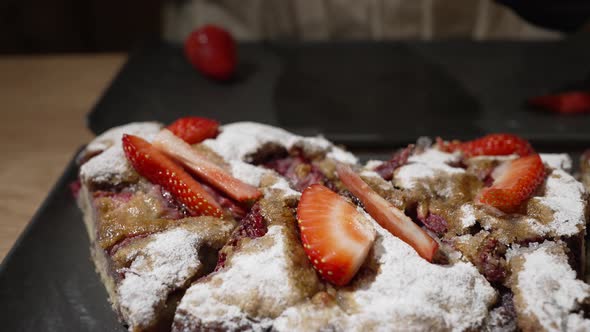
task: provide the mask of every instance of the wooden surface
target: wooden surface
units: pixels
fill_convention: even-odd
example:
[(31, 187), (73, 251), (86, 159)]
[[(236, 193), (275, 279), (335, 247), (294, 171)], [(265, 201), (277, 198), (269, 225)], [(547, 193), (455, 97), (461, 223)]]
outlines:
[(37, 56), (33, 57), (13, 56), (0, 56), (0, 153), (1, 157), (0, 172), (0, 262), (4, 257), (18, 236), (29, 221), (78, 148), (93, 136), (85, 127), (85, 115), (91, 108), (126, 59), (126, 55), (118, 54), (99, 55)]

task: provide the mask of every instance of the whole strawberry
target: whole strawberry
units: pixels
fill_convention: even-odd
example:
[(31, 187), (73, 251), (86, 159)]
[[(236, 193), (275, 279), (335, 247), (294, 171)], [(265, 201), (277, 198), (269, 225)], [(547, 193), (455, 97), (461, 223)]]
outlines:
[(220, 27), (213, 25), (205, 25), (191, 33), (185, 42), (184, 49), (187, 60), (198, 70), (204, 75), (217, 80), (226, 80), (231, 78), (235, 72), (237, 61), (237, 57), (236, 44), (233, 38), (227, 31)]

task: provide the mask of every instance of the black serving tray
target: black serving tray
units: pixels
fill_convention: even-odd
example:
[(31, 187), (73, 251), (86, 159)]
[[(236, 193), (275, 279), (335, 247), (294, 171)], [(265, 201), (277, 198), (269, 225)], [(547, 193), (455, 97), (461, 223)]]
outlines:
[(570, 144), (590, 141), (590, 115), (564, 116), (529, 109), (525, 104), (526, 99), (533, 96), (574, 88), (590, 89), (590, 37), (581, 36), (560, 41), (548, 42), (483, 42), (459, 41), (370, 43), (366, 42), (318, 43), (246, 43), (239, 46), (240, 62), (237, 78), (233, 82), (220, 83), (209, 80), (198, 74), (187, 62), (179, 45), (156, 43), (132, 55), (109, 89), (88, 117), (88, 126), (96, 133), (130, 121), (153, 120), (168, 122), (188, 114), (211, 117), (225, 123), (243, 120), (264, 122), (304, 134), (322, 133), (330, 139), (356, 147), (386, 147), (413, 140), (419, 136), (437, 136), (464, 139), (492, 132), (514, 132), (530, 140)]
[[(182, 115), (195, 114), (213, 117), (225, 123), (240, 120), (258, 121), (282, 126), (302, 134), (326, 133), (329, 138), (348, 145), (362, 160), (387, 158), (392, 150), (414, 140), (419, 135), (443, 135), (448, 137), (467, 138), (486, 132), (505, 130), (516, 132), (533, 139), (533, 145), (541, 151), (572, 153), (576, 159), (582, 149), (590, 146), (590, 135), (588, 117), (557, 117), (544, 113), (534, 113), (522, 108), (522, 98), (567, 87), (574, 80), (590, 73), (590, 45), (575, 39), (562, 42), (540, 43), (513, 43), (499, 42), (482, 44), (463, 42), (369, 44), (365, 43), (325, 44), (245, 44), (240, 47), (242, 63), (237, 81), (225, 84), (211, 82), (196, 74), (183, 59), (178, 45), (158, 44), (134, 54), (88, 117), (88, 126), (97, 134), (113, 126), (133, 121), (150, 120), (170, 121)], [(76, 178), (77, 170), (73, 159), (28, 226), (0, 266), (0, 331), (125, 331), (107, 302), (107, 295), (90, 259), (88, 240), (82, 218), (67, 185)], [(408, 96), (423, 96), (417, 101)], [(335, 63), (319, 60), (326, 57)], [(377, 130), (373, 133), (370, 129), (373, 124)], [(349, 64), (354, 60), (357, 68)], [(354, 73), (354, 82), (349, 73)]]

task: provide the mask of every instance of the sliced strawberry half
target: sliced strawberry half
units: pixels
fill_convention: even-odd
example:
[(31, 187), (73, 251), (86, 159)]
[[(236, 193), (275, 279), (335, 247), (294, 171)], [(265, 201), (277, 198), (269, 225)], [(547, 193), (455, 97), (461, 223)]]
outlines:
[(155, 147), (167, 155), (176, 160), (195, 173), (199, 178), (227, 195), (233, 199), (241, 202), (246, 201), (255, 200), (261, 196), (261, 192), (255, 187), (245, 183), (237, 179), (220, 167), (209, 161), (203, 156), (195, 150), (187, 143), (182, 140), (167, 129), (163, 129), (156, 137), (152, 143)]
[(338, 286), (342, 286), (348, 283), (358, 271), (366, 258), (375, 238), (375, 232), (369, 221), (354, 206), (341, 196), (320, 184), (314, 184), (304, 190), (297, 208), (297, 217), (304, 249), (315, 268), (324, 279)]
[(214, 199), (204, 190), (202, 186), (179, 166), (163, 154), (142, 138), (131, 135), (123, 135), (123, 148), (127, 158), (138, 173), (153, 183), (161, 186), (168, 191), (179, 201), (185, 205), (190, 214), (194, 216), (203, 215), (208, 215), (218, 217), (222, 217), (222, 212), (220, 207)]
[(491, 187), (483, 189), (478, 198), (478, 202), (492, 206), (505, 212), (514, 212), (522, 202), (529, 198), (545, 178), (546, 173), (542, 160), (538, 154), (534, 154), (504, 163), (495, 169), (492, 173), (492, 177), (495, 179)]
[(215, 137), (218, 133), (219, 123), (215, 120), (199, 117), (182, 117), (171, 124), (166, 128), (168, 129), (177, 136), (189, 144), (196, 144), (206, 139)]
[(464, 142), (453, 141), (448, 143), (439, 141), (439, 145), (441, 150), (449, 152), (462, 151), (464, 156), (468, 158), (470, 157), (483, 155), (490, 156), (507, 155), (516, 154), (520, 156), (525, 156), (535, 152), (534, 151), (529, 142), (519, 136), (511, 134), (490, 134), (475, 140)]
[(438, 249), (438, 243), (401, 211), (388, 202), (372, 189), (348, 166), (340, 163), (337, 167), (337, 172), (340, 179), (350, 192), (358, 198), (363, 204), (367, 212), (384, 228), (414, 248), (421, 257), (431, 262)]

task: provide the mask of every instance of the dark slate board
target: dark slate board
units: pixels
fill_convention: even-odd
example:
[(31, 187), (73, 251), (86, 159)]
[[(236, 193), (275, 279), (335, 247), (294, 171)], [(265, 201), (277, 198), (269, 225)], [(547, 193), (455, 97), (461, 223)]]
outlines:
[(146, 48), (133, 55), (88, 118), (88, 126), (96, 133), (127, 122), (154, 119), (166, 122), (187, 114), (208, 116), (225, 123), (242, 120), (258, 121), (280, 126), (304, 134), (322, 133), (337, 142), (364, 147), (389, 146), (410, 141), (422, 135), (464, 139), (490, 132), (514, 132), (532, 140), (566, 143), (590, 141), (590, 116), (563, 116), (527, 109), (524, 102), (529, 97), (570, 88), (590, 87), (590, 43), (587, 37), (577, 37), (568, 40), (552, 42), (485, 42), (457, 41), (372, 43), (362, 42), (340, 43), (265, 43), (241, 44), (238, 76), (233, 82), (219, 83), (206, 79), (194, 71), (186, 61), (179, 45), (157, 44)]
[(107, 293), (94, 269), (90, 256), (88, 238), (81, 216), (68, 185), (77, 177), (77, 168), (73, 159), (59, 180), (12, 249), (8, 254), (0, 266), (0, 305), (1, 331), (55, 331), (126, 331), (116, 318), (107, 300)]

